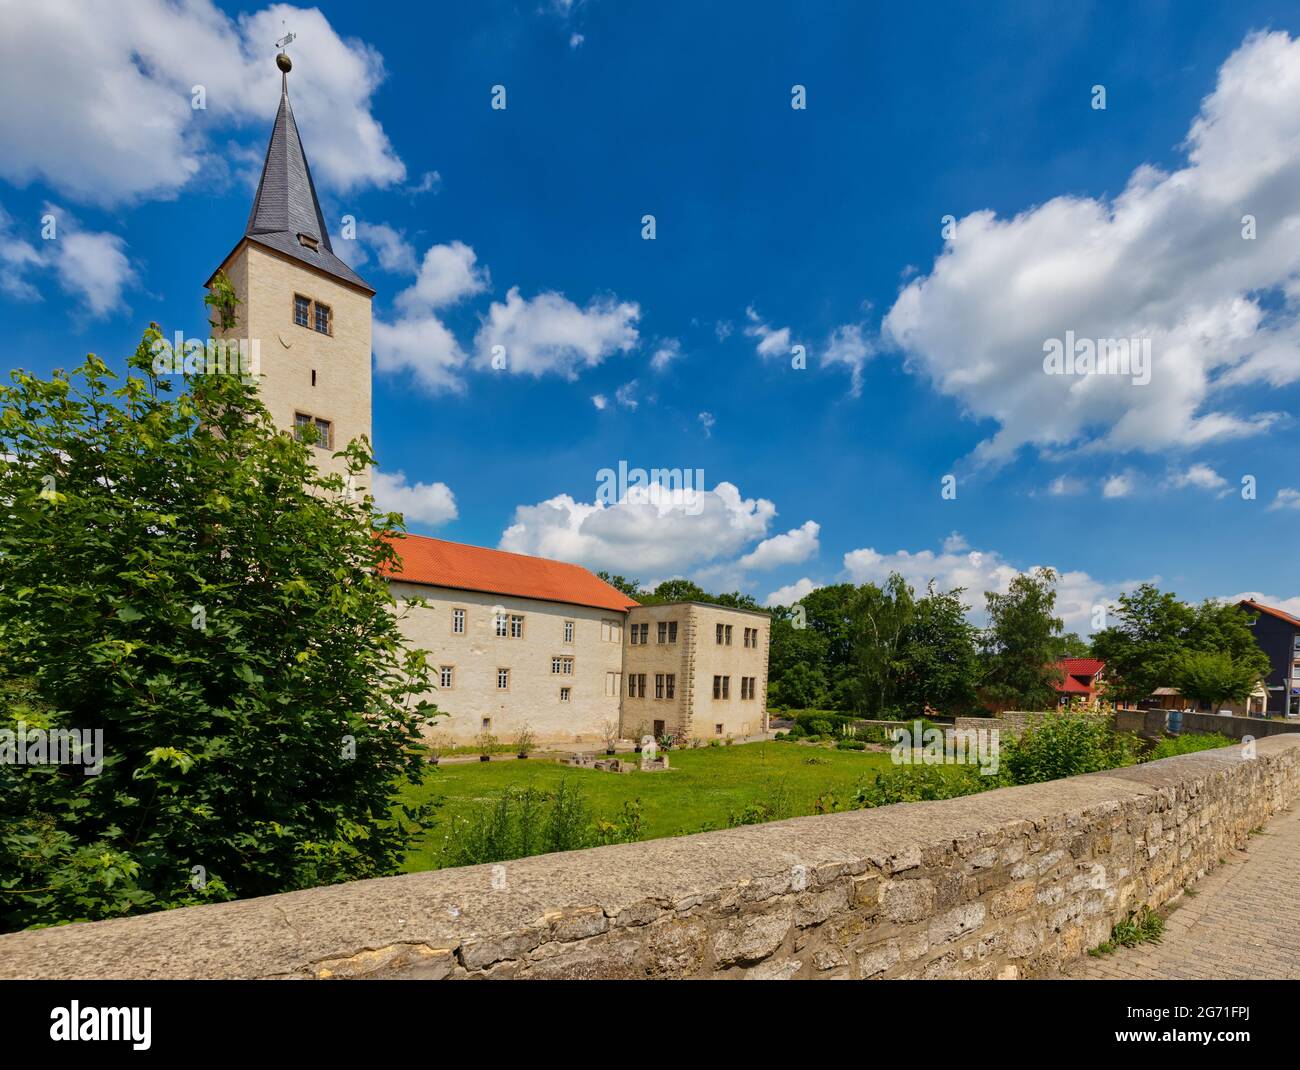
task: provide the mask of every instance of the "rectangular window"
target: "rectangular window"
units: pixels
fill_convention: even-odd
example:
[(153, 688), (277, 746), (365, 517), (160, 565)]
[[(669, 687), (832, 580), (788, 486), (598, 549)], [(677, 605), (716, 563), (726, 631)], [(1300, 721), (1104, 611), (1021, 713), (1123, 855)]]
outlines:
[(440, 687), (444, 689), (450, 689), (453, 685), (454, 674), (452, 666), (440, 666)]
[(663, 644), (667, 642), (667, 622), (660, 621), (657, 625), (657, 641), (659, 644)]
[(629, 633), (629, 645), (637, 645), (639, 636), (639, 630), (635, 624), (631, 626)]
[(464, 634), (465, 630), (466, 616), (466, 611), (462, 608), (457, 608), (452, 610), (452, 634)]
[(668, 642), (671, 644), (677, 642), (677, 621), (670, 621), (668, 624)]
[(723, 645), (724, 630), (724, 626), (721, 622), (716, 625), (715, 636), (716, 645)]
[(665, 697), (669, 700), (673, 700), (675, 696), (675, 674), (667, 674), (665, 678)]
[(628, 697), (633, 698), (637, 697), (637, 675), (635, 674), (629, 673), (627, 677), (628, 693)]
[(330, 326), (331, 311), (329, 306), (323, 305), (317, 302), (314, 307), (314, 327), (316, 331), (327, 335), (331, 333)]
[(605, 695), (608, 697), (618, 697), (621, 693), (621, 672), (606, 672)]
[(507, 637), (508, 622), (507, 615), (503, 613), (497, 613), (495, 619), (495, 633), (497, 637)]
[(310, 300), (300, 295), (295, 295), (294, 302), (294, 316), (296, 324), (305, 327), (310, 326)]
[(574, 641), (574, 634), (575, 622), (567, 619), (564, 623), (564, 643), (569, 644)]
[(571, 697), (571, 688), (567, 687), (560, 687), (560, 702), (569, 702)]
[(622, 626), (621, 622), (614, 620), (602, 619), (601, 624), (601, 640), (608, 642), (622, 642)]
[(552, 660), (552, 673), (569, 675), (573, 674), (574, 661), (573, 657), (565, 656), (554, 656)]
[(661, 701), (664, 697), (664, 691), (665, 679), (664, 674), (655, 674), (655, 698)]
[(321, 448), (332, 448), (332, 425), (330, 421), (297, 411), (294, 418), (295, 423), (294, 432), (297, 439), (302, 442), (309, 442)]
[(729, 690), (730, 676), (722, 676), (722, 697), (724, 700), (729, 699)]
[(491, 717), (485, 717), (481, 719), (481, 729), (485, 732), (491, 731)]
[(523, 638), (524, 619), (523, 615), (512, 615), (510, 618), (510, 638)]
[(715, 735), (722, 735), (724, 726), (720, 723), (715, 724)]
[(647, 696), (646, 683), (646, 674), (637, 674), (638, 678), (638, 689), (639, 697), (644, 698)]
[(508, 668), (498, 668), (497, 673), (497, 690), (509, 690), (510, 672)]
[(732, 645), (732, 625), (726, 625), (725, 630), (725, 645)]
[(722, 677), (719, 675), (714, 675), (713, 680), (713, 697), (715, 700), (721, 698), (721, 685)]

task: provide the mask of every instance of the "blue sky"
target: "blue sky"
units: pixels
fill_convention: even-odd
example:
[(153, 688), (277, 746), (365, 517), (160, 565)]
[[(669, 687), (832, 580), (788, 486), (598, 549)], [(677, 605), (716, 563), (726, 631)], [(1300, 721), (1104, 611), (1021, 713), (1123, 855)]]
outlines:
[[(1193, 598), (1249, 593), (1300, 610), (1300, 564), (1289, 550), (1300, 503), (1294, 412), (1300, 392), (1300, 13), (1284, 4), (1033, 5), (506, 3), (418, 5), (399, 13), (328, 2), (307, 10), (141, 0), (127, 16), (6, 9), (0, 85), (34, 103), (0, 120), (0, 304), (13, 365), (47, 372), (92, 351), (120, 360), (148, 321), (200, 334), (202, 283), (240, 236), (279, 95), (272, 45), (283, 24), (298, 33), (289, 91), (337, 249), (376, 289), (374, 439), (391, 500), (411, 505), (413, 531), (575, 560), (652, 581), (676, 574), (787, 601), (814, 583), (880, 578), (892, 568), (981, 592), (1036, 564), (1059, 568), (1070, 627), (1087, 630), (1091, 606), (1146, 578)], [(1091, 337), (1150, 337), (1151, 383), (1068, 381), (1043, 374), (1041, 341), (1069, 330)], [(698, 515), (595, 504), (598, 469), (628, 465), (703, 469), (708, 493)], [(484, 366), (492, 343), (506, 344), (508, 368)], [(42, 241), (42, 215), (59, 219), (59, 238)], [(340, 239), (345, 214), (360, 221), (357, 241)], [(207, 108), (191, 108), (193, 85), (205, 85)], [(793, 85), (806, 87), (806, 109), (791, 108)], [(506, 109), (491, 108), (492, 86), (505, 86)], [(807, 367), (791, 367), (791, 346), (805, 346)], [(947, 474), (957, 476), (956, 500), (940, 496)], [(1257, 238), (1241, 237), (1244, 215), (1256, 217)]]

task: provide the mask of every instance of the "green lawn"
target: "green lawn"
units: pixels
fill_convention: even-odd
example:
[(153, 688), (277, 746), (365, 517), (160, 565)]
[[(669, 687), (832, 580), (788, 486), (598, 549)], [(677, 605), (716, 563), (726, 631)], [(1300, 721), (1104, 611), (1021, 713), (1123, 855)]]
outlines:
[(789, 804), (789, 817), (813, 814), (815, 800), (824, 793), (849, 794), (865, 775), (890, 766), (889, 753), (837, 750), (783, 742), (766, 742), (720, 747), (670, 751), (671, 769), (665, 772), (616, 774), (564, 766), (546, 758), (446, 765), (431, 768), (424, 786), (407, 789), (406, 801), (442, 801), (435, 823), (422, 844), (408, 856), (404, 869), (409, 872), (440, 868), (441, 845), (452, 817), (508, 787), (532, 786), (549, 791), (563, 778), (580, 787), (594, 816), (613, 818), (627, 799), (641, 800), (647, 839), (687, 834), (708, 826), (726, 828), (729, 815), (752, 803), (769, 803), (783, 793)]

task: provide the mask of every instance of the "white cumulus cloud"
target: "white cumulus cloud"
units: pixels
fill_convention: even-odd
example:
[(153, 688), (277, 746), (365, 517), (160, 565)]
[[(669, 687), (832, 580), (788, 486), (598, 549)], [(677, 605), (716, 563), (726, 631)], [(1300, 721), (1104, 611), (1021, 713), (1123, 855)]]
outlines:
[(743, 569), (766, 570), (790, 564), (801, 563), (816, 555), (819, 550), (819, 538), (820, 526), (816, 521), (808, 520), (800, 527), (764, 540), (751, 551), (740, 558), (737, 564)]
[(593, 299), (584, 309), (557, 292), (544, 292), (529, 300), (522, 297), (517, 286), (510, 288), (504, 302), (493, 302), (475, 338), (476, 361), (480, 367), (492, 367), (494, 347), (503, 346), (506, 371), (539, 377), (550, 373), (574, 380), (581, 370), (597, 366), (614, 353), (627, 351), (637, 346), (640, 311), (638, 304), (609, 297)]
[[(986, 208), (962, 218), (928, 273), (907, 284), (885, 318), (882, 333), (905, 353), (909, 365), (976, 417), (996, 420), (999, 430), (975, 451), (981, 462), (1002, 463), (1027, 444), (1050, 450), (1070, 445), (1157, 451), (1256, 433), (1275, 422), (1275, 412), (1236, 410), (1230, 387), (1249, 382), (1291, 383), (1300, 378), (1300, 115), (1300, 41), (1278, 32), (1250, 36), (1224, 63), (1186, 138), (1186, 164), (1172, 173), (1138, 163), (1118, 197), (1059, 196), (1007, 219)], [(1044, 343), (1069, 331), (1088, 339), (1150, 339), (1152, 364), (1149, 385), (1135, 385), (1131, 377), (1050, 375), (1043, 372)]]
[(375, 470), (373, 474), (372, 491), (378, 506), (383, 510), (402, 513), (408, 524), (413, 522), (433, 526), (445, 523), (456, 518), (458, 514), (454, 494), (444, 482), (425, 483), (421, 482), (409, 483), (401, 470), (391, 473)]
[(751, 543), (764, 537), (776, 510), (772, 502), (761, 498), (744, 498), (734, 484), (720, 481), (712, 490), (699, 490), (694, 504), (686, 508), (672, 503), (666, 487), (659, 502), (651, 500), (661, 495), (650, 489), (630, 487), (624, 500), (611, 505), (601, 501), (581, 502), (565, 493), (533, 505), (519, 505), (498, 546), (503, 550), (576, 562), (592, 568), (643, 576), (650, 574), (678, 575), (721, 558), (733, 557)]
[[(217, 141), (248, 130), (267, 138), (281, 91), (271, 45), (289, 24), (299, 36), (290, 48), (295, 66), (290, 78), (296, 118), (317, 180), (342, 193), (368, 185), (387, 186), (404, 180), (405, 168), (371, 110), (371, 98), (385, 75), (381, 56), (364, 42), (340, 37), (319, 9), (277, 4), (231, 19), (208, 0), (134, 0), (127, 4), (90, 4), (67, 0), (0, 0), (0, 98), (21, 104), (0, 109), (0, 177), (19, 186), (40, 180), (73, 201), (108, 205), (140, 199), (172, 197), (205, 167)], [(205, 108), (193, 108), (195, 88), (201, 86)]]

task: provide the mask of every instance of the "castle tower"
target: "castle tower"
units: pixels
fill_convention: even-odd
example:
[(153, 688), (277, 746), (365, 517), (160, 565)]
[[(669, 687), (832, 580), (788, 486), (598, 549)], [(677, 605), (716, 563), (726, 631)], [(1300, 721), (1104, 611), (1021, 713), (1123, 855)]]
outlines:
[(301, 435), (305, 426), (316, 427), (319, 438), (315, 451), (322, 472), (343, 471), (345, 466), (329, 456), (357, 437), (371, 435), (371, 300), (375, 291), (334, 253), (289, 100), (286, 77), (293, 64), (283, 52), (276, 57), (282, 76), (282, 95), (258, 187), (244, 234), (207, 284), (223, 271), (239, 297), (238, 323), (227, 335), (257, 343), (262, 399), (278, 428)]

